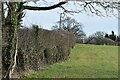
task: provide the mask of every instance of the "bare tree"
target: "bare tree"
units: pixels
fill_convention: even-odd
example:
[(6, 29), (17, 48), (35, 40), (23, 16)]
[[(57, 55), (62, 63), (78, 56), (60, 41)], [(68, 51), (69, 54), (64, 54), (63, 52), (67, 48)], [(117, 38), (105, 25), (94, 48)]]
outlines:
[[(59, 21), (55, 24), (56, 25), (51, 28), (54, 30), (64, 30), (70, 32), (71, 32), (75, 35), (76, 39), (77, 40), (82, 38), (87, 35), (85, 33), (83, 30), (83, 25), (79, 22), (74, 19), (73, 19), (70, 17), (66, 17), (60, 21)], [(59, 25), (60, 24), (62, 25)]]
[(92, 35), (95, 37), (98, 38), (104, 38), (105, 32), (99, 31), (98, 31)]
[(104, 35), (105, 37), (105, 32), (101, 31), (98, 31), (88, 37), (85, 43), (91, 43), (92, 39), (94, 41), (92, 43), (96, 44), (100, 44), (99, 45), (104, 43), (105, 42), (105, 38)]

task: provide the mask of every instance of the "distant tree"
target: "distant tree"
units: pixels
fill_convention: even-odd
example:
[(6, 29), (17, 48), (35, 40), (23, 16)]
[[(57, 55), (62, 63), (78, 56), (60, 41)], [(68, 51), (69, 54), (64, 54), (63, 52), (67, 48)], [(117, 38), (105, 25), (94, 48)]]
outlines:
[(104, 36), (105, 33), (101, 31), (98, 31), (88, 37), (85, 43), (87, 43), (91, 42), (91, 40), (95, 39), (95, 41), (96, 39), (95, 44), (101, 44), (101, 40), (105, 37)]
[(116, 39), (116, 40), (118, 44), (119, 47), (120, 45), (120, 35), (118, 35)]
[(105, 34), (104, 32), (100, 31), (97, 32), (93, 34), (94, 37), (98, 37), (103, 38)]
[(105, 38), (109, 38), (109, 36), (106, 32), (105, 37)]
[(116, 39), (116, 34), (115, 36), (114, 31), (111, 32), (112, 34), (111, 33), (109, 37), (111, 37), (109, 38), (115, 41)]
[(70, 18), (72, 17), (66, 17), (66, 18), (62, 20), (57, 22), (55, 25), (55, 26), (52, 27), (52, 30), (63, 30), (71, 32), (75, 35), (76, 39), (80, 39), (84, 37), (85, 35), (86, 37), (86, 35), (82, 28), (83, 28), (83, 25), (75, 20), (75, 19)]
[(114, 35), (114, 31), (110, 32), (113, 34), (111, 35)]
[(119, 41), (120, 41), (120, 35), (118, 36), (117, 36), (116, 40)]
[(90, 40), (92, 38), (104, 38), (105, 33), (101, 31), (98, 31), (89, 36)]

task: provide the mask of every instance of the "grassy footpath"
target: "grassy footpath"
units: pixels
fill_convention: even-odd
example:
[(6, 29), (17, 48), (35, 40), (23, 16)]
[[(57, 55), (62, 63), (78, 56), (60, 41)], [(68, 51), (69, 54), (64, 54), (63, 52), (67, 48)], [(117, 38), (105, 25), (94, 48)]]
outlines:
[(80, 44), (76, 44), (75, 48), (72, 51), (71, 56), (70, 54), (70, 59), (64, 62), (59, 63), (52, 65), (49, 66), (45, 68), (40, 71), (32, 73), (27, 74), (27, 77), (30, 78), (114, 78), (118, 76), (118, 47), (116, 46), (111, 46), (95, 45), (90, 45)]

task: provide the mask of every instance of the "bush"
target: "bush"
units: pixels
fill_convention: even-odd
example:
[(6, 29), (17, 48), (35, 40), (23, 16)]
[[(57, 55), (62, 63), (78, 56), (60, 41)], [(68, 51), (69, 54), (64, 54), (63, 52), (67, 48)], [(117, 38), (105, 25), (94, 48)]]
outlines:
[[(73, 34), (69, 32), (65, 31), (51, 31), (43, 29), (41, 29), (36, 26), (34, 26), (33, 29), (23, 28), (25, 29), (20, 29), (19, 32), (19, 48), (22, 52), (20, 53), (22, 53), (22, 57), (23, 57), (21, 61), (24, 62), (24, 65), (21, 67), (25, 70), (38, 70), (42, 67), (46, 65), (52, 64), (56, 62), (63, 61), (67, 59), (70, 53), (71, 48), (75, 45), (75, 38)], [(19, 62), (19, 64), (18, 67), (20, 64)]]

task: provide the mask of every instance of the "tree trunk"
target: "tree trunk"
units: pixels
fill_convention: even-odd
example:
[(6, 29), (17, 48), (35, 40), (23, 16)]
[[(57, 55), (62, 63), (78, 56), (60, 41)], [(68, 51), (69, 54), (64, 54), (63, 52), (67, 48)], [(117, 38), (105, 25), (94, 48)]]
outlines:
[(18, 44), (17, 31), (19, 27), (19, 23), (18, 18), (19, 14), (18, 11), (19, 7), (19, 3), (17, 2), (12, 3), (14, 2), (12, 2), (10, 2), (7, 4), (9, 9), (8, 12), (5, 22), (5, 25), (3, 25), (3, 41), (4, 41), (3, 43), (2, 56), (3, 72), (3, 78), (7, 78), (7, 79), (12, 78), (11, 74), (12, 75), (16, 65), (16, 61), (17, 53)]

